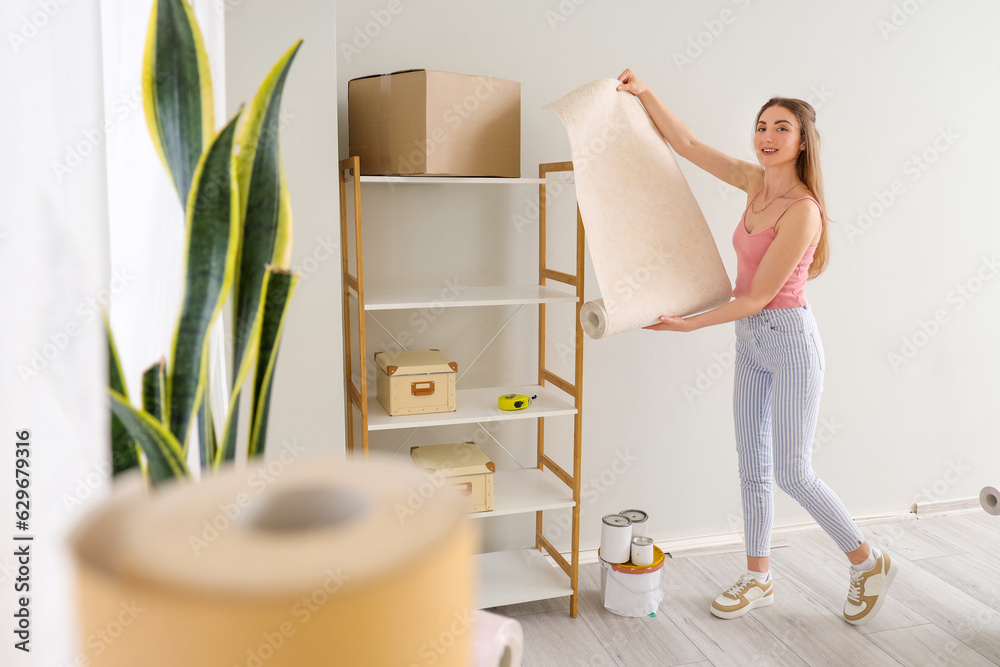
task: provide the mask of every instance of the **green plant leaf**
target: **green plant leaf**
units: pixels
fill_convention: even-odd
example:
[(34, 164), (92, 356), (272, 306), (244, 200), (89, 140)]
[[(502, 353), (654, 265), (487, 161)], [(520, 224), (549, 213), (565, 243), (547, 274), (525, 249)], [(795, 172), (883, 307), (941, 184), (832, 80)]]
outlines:
[(163, 424), (164, 420), (164, 410), (166, 403), (165, 359), (162, 358), (145, 371), (142, 376), (143, 384), (143, 410), (152, 417)]
[(193, 10), (185, 0), (154, 0), (147, 30), (142, 71), (143, 103), (147, 125), (153, 144), (173, 183), (182, 204), (185, 208), (200, 156), (214, 134), (214, 101), (207, 53)]
[(266, 288), (263, 279), (266, 265), (271, 264), (287, 269), (291, 244), (291, 207), (279, 153), (280, 108), (285, 81), (292, 62), (301, 44), (299, 39), (270, 70), (244, 114), (236, 140), (236, 167), (240, 193), (241, 247), (234, 282), (234, 317), (233, 388), (243, 366), (243, 357), (257, 345), (252, 333), (257, 330), (261, 298)]
[[(111, 453), (113, 477), (139, 465), (137, 444), (131, 436), (123, 423), (112, 410), (111, 417)], [(118, 353), (106, 312), (103, 316), (108, 347), (109, 375), (109, 387), (123, 396), (127, 399), (128, 393)]]
[(202, 469), (208, 469), (214, 462), (216, 455), (216, 447), (217, 447), (213, 416), (211, 408), (211, 402), (207, 396), (201, 402), (198, 414), (198, 424), (200, 455), (200, 464)]
[[(261, 323), (265, 306), (265, 300), (261, 297), (258, 301), (258, 311), (249, 321), (252, 327), (249, 336), (252, 351), (243, 355), (240, 365), (236, 370), (236, 374), (230, 397), (230, 404), (219, 448), (216, 454), (216, 467), (223, 461), (235, 460), (237, 426), (241, 393), (243, 385), (252, 363), (257, 358), (256, 349), (260, 335)], [(263, 284), (263, 293), (267, 294), (267, 287), (270, 277), (270, 272), (265, 271), (262, 278)]]
[(148, 463), (148, 472), (154, 484), (189, 475), (179, 443), (169, 431), (152, 416), (131, 406), (125, 396), (112, 389), (110, 393), (113, 411), (142, 448)]
[(187, 234), (185, 250), (185, 283), (181, 309), (173, 339), (171, 372), (168, 378), (168, 425), (185, 452), (189, 428), (205, 389), (209, 345), (209, 331), (220, 311), (231, 286), (239, 236), (237, 188), (233, 166), (232, 147), (239, 111), (223, 129), (202, 156), (197, 167), (187, 209)]
[(253, 399), (250, 428), (251, 432), (248, 447), (248, 457), (263, 456), (265, 449), (271, 387), (288, 305), (299, 280), (298, 276), (285, 270), (274, 267), (268, 267), (270, 276), (264, 307), (257, 364), (255, 374)]

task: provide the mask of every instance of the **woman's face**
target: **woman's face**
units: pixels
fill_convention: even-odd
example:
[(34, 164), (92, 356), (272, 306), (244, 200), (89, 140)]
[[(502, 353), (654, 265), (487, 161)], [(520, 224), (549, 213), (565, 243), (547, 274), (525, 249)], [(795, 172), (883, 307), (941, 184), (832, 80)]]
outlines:
[(779, 106), (771, 106), (762, 113), (758, 121), (754, 137), (754, 147), (760, 164), (765, 167), (771, 167), (790, 162), (794, 164), (799, 152), (803, 149), (799, 126), (794, 114), (786, 108)]

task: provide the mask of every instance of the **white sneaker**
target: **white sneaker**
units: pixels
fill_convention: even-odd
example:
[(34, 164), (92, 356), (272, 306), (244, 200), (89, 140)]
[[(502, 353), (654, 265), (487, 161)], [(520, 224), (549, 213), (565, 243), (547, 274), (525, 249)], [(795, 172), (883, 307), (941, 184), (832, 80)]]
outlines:
[(758, 607), (768, 606), (773, 603), (773, 580), (769, 579), (766, 583), (762, 584), (750, 574), (745, 573), (732, 587), (720, 595), (713, 601), (711, 610), (714, 615), (720, 618), (727, 619), (737, 618)]
[(886, 597), (887, 590), (898, 570), (898, 566), (894, 564), (888, 555), (879, 553), (874, 568), (865, 572), (858, 572), (852, 568), (850, 586), (848, 597), (843, 614), (846, 621), (852, 624), (859, 625), (865, 623), (879, 611)]

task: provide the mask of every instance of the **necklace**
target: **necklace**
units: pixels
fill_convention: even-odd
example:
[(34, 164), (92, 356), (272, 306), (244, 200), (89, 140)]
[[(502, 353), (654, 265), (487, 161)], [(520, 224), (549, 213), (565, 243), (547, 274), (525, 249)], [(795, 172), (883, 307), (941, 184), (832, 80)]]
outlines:
[(756, 198), (756, 195), (753, 201), (751, 201), (750, 210), (755, 214), (759, 214), (763, 212), (777, 199), (783, 197), (797, 187), (797, 184), (796, 184), (780, 195), (776, 196), (769, 201), (761, 210), (754, 210), (752, 206), (753, 202)]

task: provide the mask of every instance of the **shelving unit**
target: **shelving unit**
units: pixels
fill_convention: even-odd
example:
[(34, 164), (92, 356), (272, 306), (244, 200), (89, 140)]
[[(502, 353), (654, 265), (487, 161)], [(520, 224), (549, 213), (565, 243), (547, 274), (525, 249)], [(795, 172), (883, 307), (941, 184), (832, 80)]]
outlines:
[[(570, 616), (577, 617), (582, 413), (583, 330), (579, 318), (584, 288), (584, 229), (577, 207), (575, 276), (550, 269), (546, 262), (546, 187), (554, 183), (569, 183), (573, 167), (571, 162), (540, 164), (538, 178), (467, 178), (379, 176), (361, 176), (358, 156), (339, 161), (339, 174), (343, 284), (345, 368), (348, 454), (354, 454), (355, 428), (361, 433), (361, 456), (367, 456), (371, 431), (530, 419), (537, 420), (537, 467), (496, 471), (494, 478), (494, 510), (470, 515), (475, 519), (535, 512), (535, 547), (476, 555), (480, 576), (477, 606), (484, 608), (570, 595)], [(539, 196), (539, 280), (537, 285), (468, 287), (453, 301), (441, 302), (439, 289), (411, 289), (365, 290), (361, 206), (363, 184), (399, 184), (403, 183), (537, 185)], [(538, 309), (538, 375), (534, 385), (457, 389), (455, 412), (389, 417), (373, 394), (369, 397), (366, 365), (365, 313), (370, 311), (403, 310), (438, 307), (508, 306), (536, 305)], [(546, 304), (576, 303), (574, 377), (569, 381), (548, 370), (545, 361)], [(573, 460), (571, 472), (558, 465), (545, 451), (545, 419), (573, 415)], [(543, 534), (543, 511), (571, 508), (572, 519), (570, 560), (561, 555)], [(507, 412), (497, 408), (496, 396), (512, 391), (535, 396), (530, 410)], [(356, 275), (350, 273), (348, 240), (353, 230)], [(352, 315), (358, 325), (358, 350), (351, 349)], [(348, 215), (347, 186), (353, 187), (353, 215)], [(573, 293), (549, 286), (549, 281), (573, 288)], [(553, 567), (543, 555), (548, 554), (558, 567)], [(353, 373), (355, 368), (360, 370), (357, 385)]]

